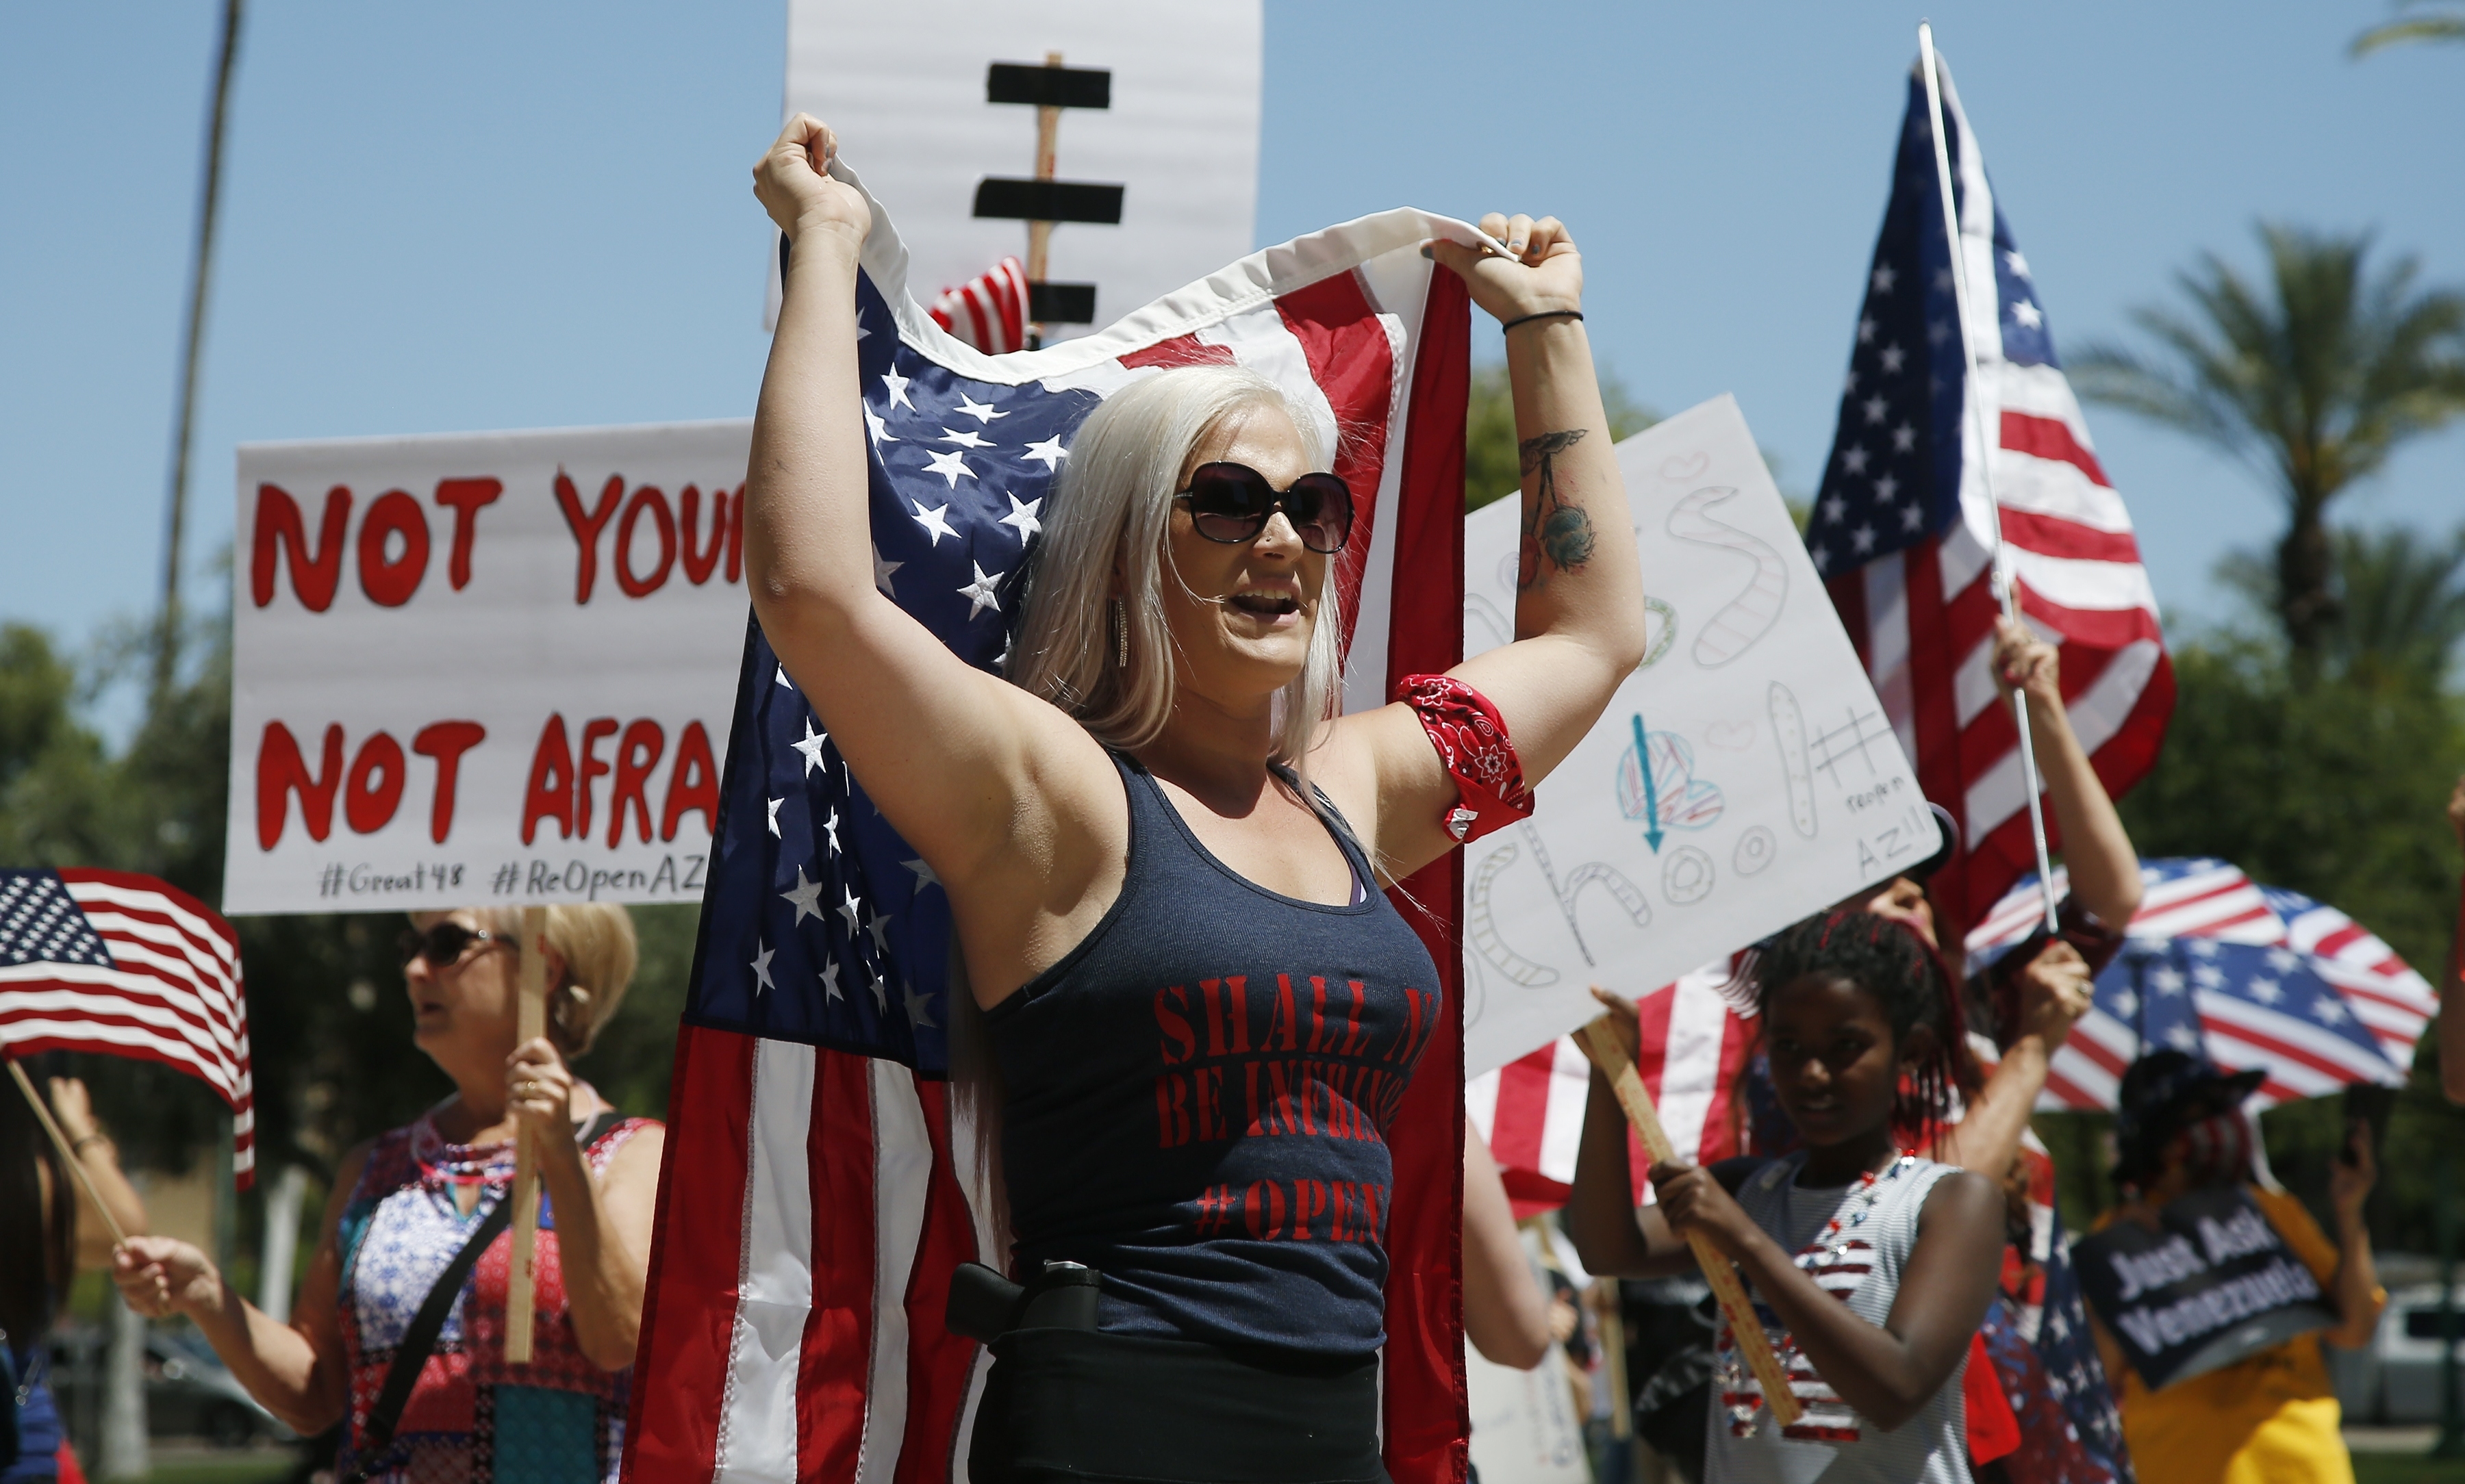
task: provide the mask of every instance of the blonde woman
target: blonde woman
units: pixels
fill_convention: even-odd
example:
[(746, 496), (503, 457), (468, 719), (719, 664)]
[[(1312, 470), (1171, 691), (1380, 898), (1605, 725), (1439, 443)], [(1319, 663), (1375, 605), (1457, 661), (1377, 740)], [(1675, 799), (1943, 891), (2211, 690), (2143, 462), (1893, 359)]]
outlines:
[(747, 580), (765, 633), (875, 803), (944, 883), (998, 1089), (1013, 1274), (1035, 1290), (1094, 1287), (1092, 1311), (1001, 1333), (970, 1451), (972, 1476), (1358, 1481), (1379, 1478), (1376, 1356), (1383, 1338), (1388, 1122), (1439, 1008), (1435, 965), (1380, 889), (1506, 818), (1588, 730), (1642, 651), (1639, 565), (1581, 319), (1582, 260), (1555, 219), (1483, 218), (1510, 256), (1433, 241), (1428, 249), (1502, 325), (1524, 462), (1526, 543), (1516, 643), (1409, 686), (1409, 701), (1337, 719), (1337, 556), (1351, 539), (1352, 493), (1330, 472), (1338, 435), (1266, 379), (1224, 365), (1165, 369), (1111, 394), (1074, 434), (1036, 555), (1006, 680), (966, 666), (876, 587), (869, 537), (867, 435), (857, 372), (856, 266), (871, 213), (859, 192), (825, 174), (835, 142), (821, 122), (799, 115), (755, 169), (757, 194), (792, 244), (785, 298), (757, 414), (747, 483)]
[[(569, 1069), (619, 1006), (636, 962), (633, 930), (622, 907), (594, 904), (548, 908), (549, 1035), (516, 1043), (519, 911), (476, 909), (414, 916), (401, 944), (416, 1045), (455, 1083), (456, 1092), (411, 1122), (351, 1150), (339, 1166), (322, 1234), (287, 1326), (248, 1304), (195, 1247), (164, 1237), (133, 1238), (117, 1260), (114, 1279), (140, 1313), (189, 1317), (254, 1397), (302, 1434), (348, 1422), (337, 1468), (343, 1479), (433, 1480), (615, 1477), (647, 1271), (663, 1131), (654, 1120), (624, 1117)], [(505, 1220), (518, 1134), (540, 1151), (544, 1191), (536, 1262), (537, 1318), (532, 1362), (511, 1369), (502, 1357), (510, 1236), (491, 1228)], [(418, 1322), (433, 1293), (437, 1323)]]

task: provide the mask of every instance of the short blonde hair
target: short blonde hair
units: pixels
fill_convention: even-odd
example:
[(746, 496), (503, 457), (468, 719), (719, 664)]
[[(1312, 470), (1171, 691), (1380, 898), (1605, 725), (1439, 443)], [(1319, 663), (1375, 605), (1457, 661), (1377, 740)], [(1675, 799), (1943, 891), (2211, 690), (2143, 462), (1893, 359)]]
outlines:
[[(547, 1007), (550, 1038), (567, 1059), (584, 1055), (619, 1007), (636, 968), (638, 954), (636, 934), (626, 908), (610, 902), (547, 905), (547, 945), (565, 962), (561, 980), (549, 987)], [(508, 942), (521, 943), (522, 909), (513, 907), (476, 909), (473, 915)]]

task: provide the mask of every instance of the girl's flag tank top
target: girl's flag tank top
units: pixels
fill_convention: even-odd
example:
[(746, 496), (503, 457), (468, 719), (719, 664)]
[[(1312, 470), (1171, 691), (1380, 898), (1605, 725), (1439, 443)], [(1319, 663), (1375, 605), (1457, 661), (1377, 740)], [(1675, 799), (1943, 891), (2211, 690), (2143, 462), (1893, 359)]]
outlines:
[[(1121, 895), (1093, 932), (1069, 954), (988, 1014), (988, 1039), (1004, 1081), (1003, 1153), (1018, 1272), (1034, 1273), (1046, 1259), (1077, 1260), (1102, 1274), (1099, 1327), (1112, 1331), (1331, 1357), (1364, 1357), (1383, 1344), (1384, 1238), (1392, 1179), (1385, 1134), (1441, 1010), (1438, 970), (1420, 941), (1382, 893), (1342, 907), (1288, 898), (1239, 876), (1202, 846), (1144, 767), (1117, 756), (1129, 800), (1130, 838)], [(1358, 883), (1375, 879), (1358, 845), (1332, 829)]]

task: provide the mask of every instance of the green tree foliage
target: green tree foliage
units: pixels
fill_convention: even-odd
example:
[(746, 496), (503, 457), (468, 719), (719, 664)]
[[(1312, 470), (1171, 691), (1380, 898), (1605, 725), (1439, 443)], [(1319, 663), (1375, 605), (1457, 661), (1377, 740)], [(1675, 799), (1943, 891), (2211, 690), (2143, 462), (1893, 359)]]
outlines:
[(2436, 42), (2465, 42), (2465, 7), (2453, 0), (2399, 0), (2396, 8), (2401, 13), (2399, 18), (2363, 32), (2350, 45), (2350, 55), (2359, 58), (2388, 46)]
[(2081, 392), (2206, 441), (2251, 465), (2286, 507), (2289, 525), (2276, 552), (2276, 613), (2299, 670), (2317, 662), (2336, 623), (2335, 555), (2324, 520), (2331, 502), (2354, 482), (2382, 467), (2398, 446), (2465, 411), (2465, 295), (2450, 289), (2418, 289), (2419, 262), (2408, 255), (2378, 271), (2370, 267), (2368, 234), (2339, 235), (2265, 223), (2258, 228), (2269, 269), (2267, 282), (2257, 284), (2212, 254), (2176, 279), (2191, 312), (2147, 306), (2133, 319), (2159, 348), (2152, 356), (2110, 345), (2094, 347), (2076, 364), (2074, 378)]
[[(2342, 528), (2330, 532), (2336, 565), (2339, 617), (2328, 637), (2325, 662), (2342, 671), (2376, 671), (2386, 677), (2436, 687), (2448, 675), (2465, 636), (2465, 526), (2442, 543), (2403, 527), (2371, 532)], [(2276, 610), (2276, 575), (2273, 565), (2256, 553), (2238, 550), (2220, 564), (2219, 577), (2263, 613)]]

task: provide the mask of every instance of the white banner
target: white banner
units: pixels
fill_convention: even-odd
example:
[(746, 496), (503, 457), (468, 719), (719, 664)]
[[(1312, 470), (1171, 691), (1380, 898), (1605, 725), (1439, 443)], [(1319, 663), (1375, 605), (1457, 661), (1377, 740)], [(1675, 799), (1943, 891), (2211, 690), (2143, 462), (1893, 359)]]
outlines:
[[(1932, 854), (1941, 839), (1914, 775), (1733, 398), (1721, 396), (1619, 444), (1618, 459), (1635, 521), (1647, 605), (1647, 655), (1588, 737), (1541, 786), (1535, 817), (1469, 846), (1465, 878), (1466, 1072), (1474, 1076), (1528, 1052), (1593, 1018), (1592, 985), (1636, 998)], [(1510, 639), (1518, 573), (1520, 502), (1510, 498), (1475, 512), (1466, 522), (1466, 654), (1479, 653)]]
[(1030, 6), (1011, 0), (789, 0), (786, 110), (810, 112), (836, 129), (844, 154), (897, 222), (910, 259), (909, 288), (921, 304), (996, 267), (1004, 256), (1029, 257), (1026, 220), (975, 214), (986, 181), (1033, 179), (1037, 162), (1038, 108), (990, 100), (993, 64), (1041, 65), (1055, 52), (1068, 69), (1105, 76), (1063, 91), (1054, 155), (1056, 181), (1120, 189), (1118, 224), (1064, 220), (1052, 229), (1048, 280), (1094, 286), (1093, 322), (1050, 324), (1046, 343), (1090, 332), (1250, 253), (1254, 245), (1262, 70), (1260, 0), (1040, 0)]
[(241, 446), (238, 454), (232, 765), (224, 911), (231, 913), (396, 910), (583, 900), (698, 902), (719, 808), (721, 772), (745, 630), (742, 494), (751, 424), (737, 422)]

